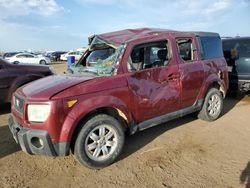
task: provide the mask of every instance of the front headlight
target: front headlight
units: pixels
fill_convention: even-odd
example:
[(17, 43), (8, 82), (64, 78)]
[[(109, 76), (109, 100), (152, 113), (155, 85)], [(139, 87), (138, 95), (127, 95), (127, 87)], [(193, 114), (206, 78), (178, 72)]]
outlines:
[(39, 123), (46, 121), (49, 115), (50, 111), (50, 105), (44, 104), (40, 105), (36, 105), (30, 104), (32, 105), (28, 105), (28, 120), (31, 122), (41, 122)]

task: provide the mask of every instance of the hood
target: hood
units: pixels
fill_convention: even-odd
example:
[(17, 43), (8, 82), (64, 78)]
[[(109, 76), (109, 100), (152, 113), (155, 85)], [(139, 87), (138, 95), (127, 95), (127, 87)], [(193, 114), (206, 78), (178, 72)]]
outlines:
[(55, 75), (53, 76), (45, 77), (45, 78), (37, 80), (26, 85), (25, 86), (18, 89), (17, 93), (23, 96), (29, 100), (36, 100), (41, 101), (48, 100), (55, 95), (60, 92), (66, 89), (91, 79), (95, 78), (95, 76), (71, 76), (59, 75)]

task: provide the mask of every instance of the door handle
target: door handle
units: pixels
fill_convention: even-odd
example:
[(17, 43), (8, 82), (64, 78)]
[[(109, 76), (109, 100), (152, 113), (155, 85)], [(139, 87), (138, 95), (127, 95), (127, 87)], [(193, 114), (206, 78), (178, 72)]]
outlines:
[(167, 77), (169, 81), (179, 79), (181, 75), (180, 73), (172, 73), (173, 74), (169, 74)]
[(161, 85), (162, 84), (172, 81), (179, 79), (181, 76), (181, 74), (179, 73), (172, 73), (170, 74), (165, 78), (161, 80), (160, 81)]

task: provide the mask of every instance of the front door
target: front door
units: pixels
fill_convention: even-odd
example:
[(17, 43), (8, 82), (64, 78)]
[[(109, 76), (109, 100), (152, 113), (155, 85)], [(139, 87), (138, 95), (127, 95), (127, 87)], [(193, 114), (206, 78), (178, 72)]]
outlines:
[(180, 107), (179, 103), (180, 99), (180, 75), (178, 72), (178, 66), (175, 61), (172, 60), (170, 53), (170, 45), (168, 40), (162, 40), (160, 41), (147, 43), (145, 44), (138, 44), (134, 46), (130, 54), (128, 61), (128, 70), (130, 73), (128, 77), (128, 85), (132, 94), (131, 95), (133, 99), (133, 113), (136, 123), (137, 123), (162, 115), (178, 110)]

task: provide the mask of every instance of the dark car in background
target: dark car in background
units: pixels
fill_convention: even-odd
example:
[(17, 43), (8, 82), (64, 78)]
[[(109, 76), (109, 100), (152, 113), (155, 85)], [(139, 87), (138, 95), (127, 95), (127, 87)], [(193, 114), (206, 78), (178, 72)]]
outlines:
[(68, 53), (64, 51), (55, 51), (57, 52), (53, 52), (48, 55), (48, 57), (49, 57), (51, 61), (59, 61), (60, 60), (60, 56), (63, 54)]
[(3, 103), (10, 102), (12, 94), (17, 88), (30, 82), (46, 76), (53, 75), (54, 73), (53, 69), (51, 67), (43, 65), (39, 65), (21, 64), (12, 64), (3, 59), (0, 58), (0, 103)]
[(250, 37), (237, 37), (235, 38), (230, 38), (224, 39), (222, 40), (223, 46), (224, 55), (228, 65), (229, 79), (229, 92), (234, 93), (249, 93), (250, 91)]

